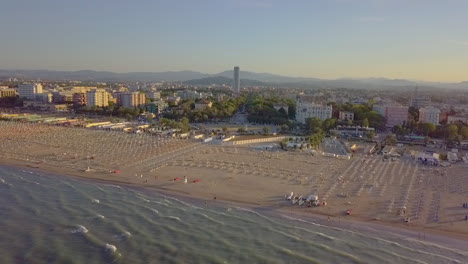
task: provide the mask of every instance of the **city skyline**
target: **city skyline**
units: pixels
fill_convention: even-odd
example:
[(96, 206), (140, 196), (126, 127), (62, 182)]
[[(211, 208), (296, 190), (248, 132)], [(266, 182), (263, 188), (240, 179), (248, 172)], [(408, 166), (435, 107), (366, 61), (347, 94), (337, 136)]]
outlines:
[(466, 81), (468, 77), (465, 70), (468, 66), (468, 37), (465, 31), (468, 20), (464, 13), (468, 6), (468, 2), (459, 0), (441, 1), (430, 1), (342, 0), (295, 1), (292, 5), (277, 0), (175, 1), (142, 1), (136, 4), (125, 1), (82, 1), (70, 2), (24, 0), (26, 1), (7, 1), (2, 7), (5, 12), (0, 18), (0, 32), (5, 40), (1, 49), (0, 69), (40, 69), (74, 71), (79, 70), (90, 70), (120, 72), (156, 72), (190, 70), (208, 73), (215, 73), (228, 69), (237, 64), (254, 72), (265, 72), (287, 76), (299, 76), (326, 79), (382, 77), (394, 79), (452, 82)]

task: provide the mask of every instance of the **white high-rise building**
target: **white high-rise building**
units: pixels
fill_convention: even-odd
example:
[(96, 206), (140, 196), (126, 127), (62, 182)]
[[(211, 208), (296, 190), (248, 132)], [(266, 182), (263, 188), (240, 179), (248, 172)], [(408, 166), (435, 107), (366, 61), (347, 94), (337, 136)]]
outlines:
[(305, 124), (307, 119), (312, 118), (318, 118), (322, 120), (324, 120), (332, 117), (332, 106), (322, 105), (300, 99), (300, 96), (298, 101), (297, 99), (296, 106), (297, 104), (296, 111), (296, 120), (297, 122)]
[(240, 69), (237, 65), (235, 68), (234, 66), (234, 74), (233, 79), (234, 77), (233, 86), (233, 92), (238, 95), (240, 94)]
[(88, 91), (86, 94), (86, 105), (88, 106), (105, 107), (109, 105), (109, 100), (110, 94), (106, 91), (103, 89), (95, 89)]
[(36, 98), (36, 94), (40, 94), (43, 92), (43, 88), (41, 84), (33, 83), (35, 84), (22, 84), (18, 86), (17, 90), (19, 97), (25, 98), (29, 100), (35, 100)]
[(439, 125), (439, 120), (441, 111), (439, 109), (432, 107), (424, 107), (419, 109), (419, 122), (424, 123), (431, 123), (435, 125)]

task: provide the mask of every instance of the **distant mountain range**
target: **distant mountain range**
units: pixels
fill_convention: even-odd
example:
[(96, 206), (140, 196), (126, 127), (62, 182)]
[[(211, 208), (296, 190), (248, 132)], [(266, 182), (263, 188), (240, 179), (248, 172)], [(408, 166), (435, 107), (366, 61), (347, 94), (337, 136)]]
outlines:
[[(194, 85), (225, 84), (232, 85), (233, 70), (221, 72), (217, 74), (209, 74), (192, 71), (147, 72), (139, 72), (119, 73), (103, 71), (81, 70), (83, 71), (61, 71), (39, 70), (0, 70), (0, 79), (14, 77), (24, 79), (47, 80), (67, 80), (90, 81), (116, 82), (125, 81), (132, 82), (136, 81), (145, 82), (178, 81)], [(422, 88), (435, 88), (468, 89), (468, 81), (456, 83), (426, 82), (422, 81), (415, 81), (400, 79), (374, 78), (363, 78), (359, 79), (345, 78), (330, 80), (312, 78), (284, 76), (266, 73), (258, 73), (246, 71), (240, 71), (241, 85), (253, 86), (272, 85), (283, 87), (318, 88), (338, 88), (371, 89), (415, 88), (416, 86)]]
[[(233, 78), (231, 78), (223, 76), (214, 76), (212, 77), (207, 77), (198, 79), (194, 79), (186, 81), (182, 82), (190, 85), (232, 85), (233, 81)], [(249, 86), (264, 86), (268, 85), (268, 83), (256, 80), (246, 79), (241, 79), (242, 85)]]

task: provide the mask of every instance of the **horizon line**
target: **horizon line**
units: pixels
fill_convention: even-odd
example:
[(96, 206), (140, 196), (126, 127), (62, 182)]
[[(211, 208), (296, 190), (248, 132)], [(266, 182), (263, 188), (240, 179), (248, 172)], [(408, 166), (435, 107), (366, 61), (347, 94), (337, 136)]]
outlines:
[[(458, 84), (461, 83), (468, 82), (468, 80), (454, 81), (432, 81), (417, 79), (393, 78), (385, 77), (381, 76), (377, 77), (376, 76), (370, 77), (345, 77), (327, 78), (315, 77), (293, 76), (274, 73), (264, 72), (258, 72), (240, 69), (240, 72), (245, 72), (257, 74), (265, 74), (274, 75), (280, 77), (292, 78), (313, 79), (321, 80), (326, 81), (349, 80), (365, 80), (374, 79), (397, 80), (426, 83)], [(147, 73), (169, 73), (190, 72), (211, 75), (215, 75), (230, 71), (233, 71), (234, 67), (241, 67), (235, 66), (231, 69), (230, 69), (213, 73), (204, 72), (193, 70), (177, 70), (155, 71), (128, 71), (124, 72), (104, 70), (83, 69), (77, 70), (67, 70), (47, 69), (33, 68), (35, 69), (22, 68), (24, 69), (12, 68), (0, 68), (0, 71), (39, 71), (62, 72), (79, 72), (84, 71), (99, 72), (103, 72), (117, 74)]]

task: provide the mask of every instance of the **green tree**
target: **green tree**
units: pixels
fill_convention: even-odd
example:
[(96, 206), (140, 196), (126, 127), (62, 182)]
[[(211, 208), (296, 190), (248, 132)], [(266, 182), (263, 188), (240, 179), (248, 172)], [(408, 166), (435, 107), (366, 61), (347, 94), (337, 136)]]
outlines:
[(434, 124), (430, 123), (423, 123), (422, 125), (421, 123), (421, 128), (424, 134), (427, 136), (431, 133), (435, 131), (436, 130), (436, 126)]
[(306, 124), (307, 129), (310, 131), (312, 131), (318, 128), (321, 128), (322, 126), (322, 120), (321, 120), (318, 118), (315, 117), (307, 119)]
[(296, 109), (294, 105), (289, 105), (288, 108), (288, 115), (290, 119), (295, 119), (296, 113)]
[(451, 140), (455, 140), (457, 138), (458, 134), (458, 126), (454, 124), (452, 124), (447, 127), (448, 139)]
[(263, 126), (263, 132), (266, 136), (267, 135), (270, 133), (270, 128), (265, 126), (264, 128)]
[(369, 120), (366, 118), (364, 118), (362, 122), (362, 126), (365, 127), (369, 127)]
[(334, 128), (336, 123), (336, 119), (331, 118), (327, 118), (329, 119), (324, 120), (322, 124), (322, 126), (323, 130), (328, 132), (330, 129)]
[(223, 128), (222, 126), (222, 130), (224, 134), (225, 133), (228, 131), (228, 128), (224, 126)]
[(460, 130), (460, 134), (463, 138), (464, 139), (468, 139), (468, 126), (463, 126)]
[(367, 139), (372, 140), (374, 139), (375, 135), (376, 134), (372, 131), (368, 131), (366, 134)]

